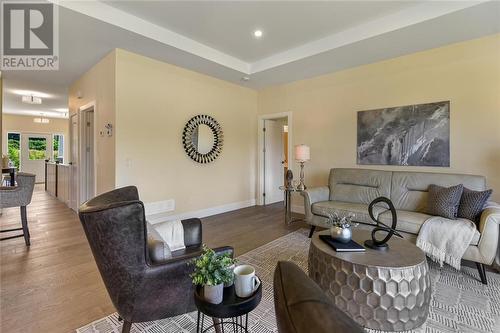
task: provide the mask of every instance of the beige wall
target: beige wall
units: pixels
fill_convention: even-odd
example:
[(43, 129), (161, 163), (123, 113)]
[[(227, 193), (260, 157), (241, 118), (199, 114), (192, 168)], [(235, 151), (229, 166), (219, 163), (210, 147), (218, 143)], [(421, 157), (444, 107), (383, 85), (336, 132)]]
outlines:
[(94, 113), (95, 121), (94, 128), (95, 126), (96, 174), (97, 185), (96, 190), (97, 194), (105, 192), (115, 188), (115, 137), (102, 136), (98, 133), (103, 130), (107, 123), (115, 124), (115, 74), (116, 56), (114, 51), (105, 57), (75, 82), (71, 86), (69, 90), (69, 107), (70, 115), (75, 114), (81, 107), (95, 102), (95, 109)]
[(7, 154), (7, 133), (10, 132), (33, 133), (64, 134), (64, 159), (66, 163), (68, 161), (69, 145), (69, 121), (66, 119), (62, 119), (50, 118), (50, 122), (47, 124), (36, 123), (32, 120), (36, 117), (30, 116), (24, 116), (8, 114), (3, 114), (2, 121), (2, 130), (3, 146), (2, 148), (3, 154)]
[[(116, 111), (116, 186), (134, 184), (138, 186), (142, 198), (146, 203), (175, 198), (176, 206), (176, 213), (180, 213), (234, 203), (253, 201), (255, 196), (257, 92), (243, 87), (122, 50), (116, 50)], [(190, 118), (199, 114), (207, 114), (213, 116), (221, 125), (224, 132), (224, 146), (221, 155), (212, 164), (197, 164), (185, 154), (182, 144), (182, 135), (183, 127)]]
[[(293, 144), (305, 143), (311, 146), (311, 160), (306, 166), (307, 185), (327, 184), (328, 170), (332, 167), (364, 167), (376, 169), (429, 171), (466, 173), (485, 175), (489, 184), (494, 190), (494, 199), (500, 201), (500, 34), (456, 44), (314, 78), (265, 89), (259, 92), (259, 113), (264, 114), (287, 111), (293, 112)], [(371, 166), (356, 166), (356, 111), (440, 101), (451, 100), (451, 168)], [(298, 168), (295, 162), (294, 173), (298, 176)]]
[(0, 149), (1, 147), (3, 152), (3, 149), (3, 106), (3, 80), (2, 73), (0, 70), (0, 133), (2, 133), (2, 135), (0, 138)]

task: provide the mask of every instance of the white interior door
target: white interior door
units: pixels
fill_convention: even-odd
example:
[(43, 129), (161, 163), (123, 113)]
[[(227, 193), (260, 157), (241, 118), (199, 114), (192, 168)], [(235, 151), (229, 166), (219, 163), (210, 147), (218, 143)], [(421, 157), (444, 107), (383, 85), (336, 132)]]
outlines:
[(83, 190), (81, 202), (87, 201), (95, 196), (95, 192), (94, 163), (94, 112), (92, 108), (91, 110), (83, 112), (84, 119), (83, 136), (82, 140), (83, 146), (82, 152), (84, 156), (82, 156), (83, 160), (82, 161), (85, 165), (81, 165), (84, 175), (82, 188)]
[(69, 164), (71, 165), (70, 172), (70, 208), (76, 211), (78, 207), (78, 185), (79, 181), (78, 168), (78, 152), (79, 154), (78, 145), (78, 115), (74, 114), (71, 118), (70, 139), (70, 160)]
[(283, 192), (279, 188), (283, 183), (284, 178), (283, 171), (283, 162), (284, 158), (283, 143), (283, 129), (282, 122), (277, 120), (264, 120), (264, 145), (265, 149), (264, 154), (264, 176), (265, 204), (270, 204), (284, 200)]
[(45, 159), (49, 159), (52, 155), (52, 135), (48, 134), (42, 134), (22, 133), (21, 140), (21, 152), (20, 171), (35, 174), (35, 183), (41, 183), (45, 182)]

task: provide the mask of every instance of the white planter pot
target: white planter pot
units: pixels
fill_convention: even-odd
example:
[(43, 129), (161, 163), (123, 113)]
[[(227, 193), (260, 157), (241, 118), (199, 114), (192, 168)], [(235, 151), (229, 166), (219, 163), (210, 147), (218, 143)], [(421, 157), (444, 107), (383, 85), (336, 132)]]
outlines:
[(219, 304), (222, 302), (223, 298), (223, 291), (224, 287), (223, 283), (220, 284), (215, 286), (205, 285), (204, 288), (203, 294), (206, 301), (213, 304)]

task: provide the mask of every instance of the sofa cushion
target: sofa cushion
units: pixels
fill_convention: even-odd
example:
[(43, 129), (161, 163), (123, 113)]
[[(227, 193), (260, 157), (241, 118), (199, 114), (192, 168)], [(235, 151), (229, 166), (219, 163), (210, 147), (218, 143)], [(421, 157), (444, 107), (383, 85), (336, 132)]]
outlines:
[[(313, 214), (325, 216), (328, 213), (332, 213), (334, 212), (341, 216), (346, 215), (351, 212), (355, 214), (354, 221), (359, 222), (373, 224), (376, 222), (372, 221), (368, 213), (368, 204), (352, 203), (336, 201), (322, 201), (312, 204), (312, 210)], [(379, 207), (375, 206), (373, 212), (376, 219), (380, 213), (387, 211), (387, 208), (383, 207)]]
[[(427, 214), (421, 213), (402, 210), (396, 210), (398, 221), (396, 230), (414, 234), (418, 234), (421, 226), (424, 222), (432, 216)], [(390, 210), (379, 215), (378, 220), (385, 224), (390, 226), (392, 222), (392, 216)]]
[(441, 186), (448, 187), (459, 184), (463, 184), (467, 188), (478, 191), (486, 190), (486, 182), (485, 177), (476, 175), (454, 174), (437, 173), (415, 172), (394, 171), (392, 174), (392, 182), (390, 198), (396, 209), (410, 211), (414, 211), (423, 213), (427, 212), (427, 198), (429, 185), (434, 184)]
[[(423, 223), (432, 216), (427, 214), (421, 213), (402, 210), (396, 210), (398, 221), (396, 229), (399, 231), (413, 234), (418, 235), (420, 229)], [(384, 212), (378, 216), (378, 220), (383, 223), (390, 226), (392, 222), (392, 216), (390, 211), (386, 211), (388, 212)], [(476, 245), (479, 243), (480, 235), (479, 231), (476, 229), (472, 240), (470, 245)]]
[(390, 191), (392, 172), (387, 171), (360, 169), (349, 169), (335, 168), (330, 171), (329, 183), (330, 191), (330, 195), (329, 199), (337, 201), (357, 203), (368, 205), (373, 200), (381, 196), (390, 197)]

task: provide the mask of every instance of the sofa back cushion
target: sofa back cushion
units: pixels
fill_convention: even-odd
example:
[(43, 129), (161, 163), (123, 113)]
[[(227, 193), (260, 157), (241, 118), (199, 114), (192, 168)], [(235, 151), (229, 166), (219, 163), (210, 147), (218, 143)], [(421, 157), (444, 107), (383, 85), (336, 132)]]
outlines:
[(396, 209), (401, 210), (414, 211), (424, 213), (428, 211), (427, 205), (429, 185), (434, 184), (444, 187), (449, 187), (461, 184), (470, 189), (475, 190), (484, 190), (486, 187), (486, 179), (482, 176), (459, 174), (431, 173), (421, 172), (412, 172), (396, 171), (393, 172), (390, 198)]
[(392, 172), (388, 171), (372, 170), (352, 168), (333, 168), (330, 172), (329, 180), (330, 194), (329, 200), (356, 203), (368, 204), (376, 198), (381, 196), (390, 197), (391, 178)]

